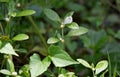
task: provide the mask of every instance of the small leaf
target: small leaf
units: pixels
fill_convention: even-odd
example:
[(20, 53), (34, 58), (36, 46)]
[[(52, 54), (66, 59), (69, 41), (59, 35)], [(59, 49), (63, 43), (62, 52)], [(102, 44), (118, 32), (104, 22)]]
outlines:
[(0, 49), (0, 53), (8, 54), (12, 54), (13, 55), (18, 56), (18, 55), (14, 50), (11, 44), (10, 43), (6, 43), (8, 44), (4, 44), (6, 45), (4, 46)]
[(71, 16), (75, 13), (72, 11), (70, 12), (68, 12), (65, 16), (65, 18), (69, 16)]
[(57, 33), (57, 38), (60, 38), (58, 39), (62, 38), (62, 35), (60, 33)]
[(21, 41), (29, 39), (29, 36), (25, 34), (20, 34), (16, 35), (16, 36), (12, 38), (12, 40), (17, 41)]
[(73, 22), (67, 26), (69, 27), (67, 28), (74, 29), (79, 29), (79, 27), (77, 23)]
[(16, 12), (11, 12), (9, 15), (13, 17), (16, 17)]
[(52, 37), (48, 39), (47, 43), (50, 44), (57, 43), (59, 40), (60, 42), (60, 40), (54, 37)]
[(44, 9), (44, 12), (47, 17), (51, 20), (56, 21), (60, 21), (60, 18), (58, 14), (54, 11), (50, 9), (46, 9), (48, 8)]
[(78, 59), (76, 60), (84, 66), (88, 68), (91, 68), (90, 64), (86, 61), (82, 59)]
[(15, 70), (14, 66), (13, 61), (10, 61), (12, 60), (8, 58), (7, 61), (7, 69), (11, 72), (15, 72)]
[(28, 52), (26, 49), (15, 49), (16, 52), (19, 52), (24, 54)]
[(79, 27), (79, 29), (74, 29), (70, 31), (67, 35), (68, 36), (78, 36), (84, 34), (88, 32), (88, 29), (83, 27)]
[(51, 45), (49, 48), (49, 52), (48, 52), (52, 61), (56, 67), (63, 67), (74, 64), (78, 64), (79, 63), (75, 61), (67, 54), (69, 53), (65, 53), (67, 52), (61, 49), (61, 48), (57, 46)]
[(105, 60), (98, 62), (95, 68), (95, 73), (96, 75), (103, 71), (104, 70), (108, 67), (108, 62)]
[(43, 61), (41, 61), (39, 55), (37, 54), (33, 54), (30, 58), (30, 69), (31, 77), (36, 77), (40, 75), (45, 72), (48, 68), (51, 62), (49, 58), (50, 57), (45, 57), (47, 58), (43, 59)]
[(16, 14), (16, 17), (26, 16), (34, 14), (36, 12), (33, 10), (26, 10), (22, 11)]
[(30, 77), (30, 72), (29, 74), (30, 69), (28, 64), (27, 64), (23, 66), (22, 66), (20, 70), (19, 71), (19, 75), (21, 75), (23, 77)]
[(7, 75), (11, 75), (11, 72), (9, 70), (3, 69), (1, 71), (0, 69), (0, 73)]

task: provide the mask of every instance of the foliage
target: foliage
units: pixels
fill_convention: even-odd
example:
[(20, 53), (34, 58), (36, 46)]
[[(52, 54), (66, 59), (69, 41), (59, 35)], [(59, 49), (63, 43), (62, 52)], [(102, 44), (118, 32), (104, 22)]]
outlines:
[[(93, 77), (115, 77), (120, 76), (120, 66), (119, 68), (120, 63), (119, 59), (120, 57), (119, 53), (120, 53), (120, 29), (119, 25), (120, 1), (118, 0), (80, 0), (60, 0), (62, 1), (56, 0), (0, 0), (0, 62), (1, 60), (0, 67), (0, 76), (5, 77), (37, 77), (41, 76), (52, 77)], [(92, 75), (89, 70), (92, 70)]]

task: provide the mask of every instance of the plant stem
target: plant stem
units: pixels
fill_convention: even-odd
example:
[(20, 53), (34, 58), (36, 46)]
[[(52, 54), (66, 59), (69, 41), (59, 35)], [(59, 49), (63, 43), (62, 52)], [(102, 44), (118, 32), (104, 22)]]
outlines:
[(1, 69), (2, 69), (6, 60), (5, 57), (2, 62), (0, 70)]
[(64, 26), (61, 31), (62, 31), (62, 48), (64, 48)]
[(112, 75), (111, 70), (111, 64), (110, 57), (108, 51), (107, 52), (109, 64), (109, 77), (112, 77), (111, 73)]
[(45, 47), (46, 53), (48, 49), (48, 48), (47, 44), (45, 40), (45, 39), (40, 31), (39, 27), (37, 25), (34, 21), (32, 17), (30, 16), (28, 16), (29, 21), (31, 22), (33, 27), (35, 30), (36, 34), (38, 34), (39, 38), (42, 42), (44, 47)]
[(116, 77), (117, 65), (115, 65), (113, 75), (113, 77)]
[(64, 40), (64, 28), (62, 28), (62, 37)]
[(92, 70), (93, 76), (94, 77), (95, 77), (94, 74), (94, 70)]
[(58, 74), (62, 74), (61, 73), (62, 68), (60, 66), (58, 69)]
[(93, 77), (97, 77), (94, 71), (95, 70), (92, 70), (93, 76)]
[(4, 31), (1, 23), (0, 22), (0, 27), (3, 35), (4, 35)]

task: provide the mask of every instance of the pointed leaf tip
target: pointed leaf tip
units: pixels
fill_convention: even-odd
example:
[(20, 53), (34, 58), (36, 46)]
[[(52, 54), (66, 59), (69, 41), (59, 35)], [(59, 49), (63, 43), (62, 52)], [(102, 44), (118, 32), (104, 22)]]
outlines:
[(49, 57), (44, 58), (41, 62), (41, 60), (39, 55), (37, 54), (33, 54), (30, 58), (30, 69), (31, 77), (36, 77), (40, 75), (45, 72), (48, 68), (51, 62)]
[(16, 17), (26, 16), (31, 15), (37, 12), (33, 11), (35, 10), (24, 10), (16, 14)]
[(53, 44), (59, 42), (57, 41), (61, 41), (59, 39), (54, 37), (50, 37), (47, 42), (49, 44)]
[(88, 29), (83, 27), (79, 27), (79, 29), (73, 29), (69, 32), (68, 32), (67, 36), (78, 36), (84, 34), (88, 32)]
[(47, 17), (51, 20), (55, 21), (59, 21), (60, 23), (60, 18), (58, 14), (54, 11), (50, 9), (46, 8), (45, 10), (44, 8), (44, 12)]
[(90, 64), (86, 61), (82, 59), (77, 59), (78, 62), (84, 66), (88, 68), (91, 68)]
[(29, 39), (29, 36), (25, 34), (20, 34), (16, 35), (16, 36), (12, 38), (12, 40), (17, 41), (21, 41)]
[(18, 55), (15, 51), (10, 43), (6, 43), (8, 44), (4, 44), (6, 45), (4, 46), (0, 49), (0, 53), (8, 54), (12, 54), (13, 55), (18, 56)]
[(95, 68), (96, 69), (95, 73), (96, 75), (103, 71), (104, 70), (108, 67), (108, 61), (104, 60), (99, 62), (98, 62)]
[(51, 59), (53, 63), (56, 67), (63, 67), (68, 66), (74, 64), (78, 64), (78, 62), (74, 61), (69, 55), (66, 51), (62, 50), (61, 48), (57, 46), (51, 45), (49, 48), (49, 54)]

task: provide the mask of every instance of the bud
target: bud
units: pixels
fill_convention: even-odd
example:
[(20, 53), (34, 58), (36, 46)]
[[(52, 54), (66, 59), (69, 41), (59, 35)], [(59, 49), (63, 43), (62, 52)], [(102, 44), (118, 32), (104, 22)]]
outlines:
[(66, 77), (62, 74), (61, 74), (57, 77)]
[(12, 75), (15, 76), (17, 75), (17, 72), (12, 72)]
[(60, 38), (61, 42), (64, 43), (64, 39)]
[(64, 25), (62, 23), (60, 27), (63, 28), (64, 28)]
[(66, 17), (63, 23), (65, 24), (69, 24), (72, 23), (73, 19), (72, 16), (67, 16), (69, 17)]
[(5, 20), (7, 22), (11, 21), (10, 20), (10, 18), (6, 17)]
[(17, 3), (17, 7), (21, 7), (21, 4), (19, 3)]

